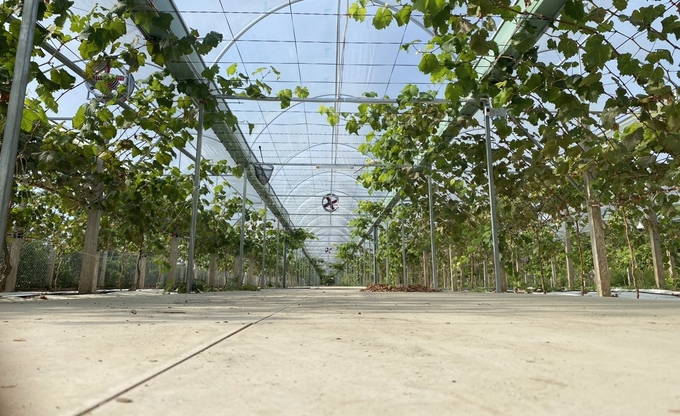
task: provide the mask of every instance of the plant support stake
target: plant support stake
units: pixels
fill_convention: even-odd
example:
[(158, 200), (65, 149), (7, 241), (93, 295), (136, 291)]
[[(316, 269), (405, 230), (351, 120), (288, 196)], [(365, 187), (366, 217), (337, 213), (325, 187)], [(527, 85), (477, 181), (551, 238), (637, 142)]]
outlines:
[(236, 287), (241, 287), (244, 277), (244, 245), (245, 233), (246, 211), (247, 198), (246, 197), (247, 191), (247, 187), (248, 179), (247, 181), (248, 166), (245, 164), (243, 174), (242, 204), (241, 222), (240, 227), (240, 238), (239, 261), (239, 280)]
[(284, 234), (283, 241), (283, 258), (282, 279), (282, 287), (286, 289), (286, 285), (287, 263), (287, 239), (285, 235)]
[(407, 284), (406, 279), (407, 281), (407, 269), (406, 262), (407, 264), (406, 251), (405, 231), (404, 228), (404, 219), (402, 219), (401, 224), (401, 228), (402, 250), (402, 272), (403, 276), (401, 284), (405, 286)]
[(377, 256), (378, 246), (378, 229), (377, 225), (373, 227), (374, 251), (373, 249), (374, 267), (374, 284), (377, 285), (379, 281), (378, 270), (378, 260)]
[(266, 234), (267, 230), (267, 208), (265, 204), (265, 210), (263, 226), (263, 236), (262, 259), (261, 282), (262, 287), (266, 286), (265, 279), (266, 252), (266, 248), (267, 238)]
[(488, 102), (484, 103), (485, 134), (487, 165), (487, 170), (489, 189), (490, 212), (491, 218), (491, 226), (493, 249), (494, 270), (496, 290), (496, 293), (501, 293), (501, 270), (497, 219), (496, 198), (494, 182), (492, 146), (491, 141), (490, 126), (491, 108)]
[(428, 186), (429, 208), (430, 235), (431, 241), (431, 249), (432, 271), (432, 285), (433, 289), (437, 289), (438, 287), (437, 264), (436, 257), (435, 229), (434, 217), (433, 198), (432, 173), (432, 169), (430, 169), (430, 174), (428, 177)]
[(33, 41), (39, 2), (38, 0), (26, 0), (23, 5), (23, 9), (15, 62), (2, 145), (0, 153), (0, 188), (2, 192), (0, 204), (0, 243), (4, 243), (9, 213), (14, 180), (14, 173), (19, 141), (20, 130), (23, 112), (31, 54), (33, 50)]
[(198, 107), (198, 120), (196, 146), (196, 161), (194, 165), (194, 178), (192, 202), (192, 212), (190, 228), (190, 238), (188, 252), (186, 287), (186, 294), (191, 293), (194, 273), (194, 261), (196, 234), (197, 219), (198, 213), (198, 204), (200, 196), (200, 176), (203, 127), (204, 106), (203, 102), (199, 102)]

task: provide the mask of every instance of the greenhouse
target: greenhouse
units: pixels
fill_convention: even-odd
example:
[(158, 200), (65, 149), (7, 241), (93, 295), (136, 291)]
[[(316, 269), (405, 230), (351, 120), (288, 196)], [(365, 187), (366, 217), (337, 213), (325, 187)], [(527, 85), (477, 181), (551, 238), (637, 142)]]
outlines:
[[(666, 370), (677, 344), (678, 258), (680, 254), (680, 105), (680, 3), (670, 0), (397, 0), (324, 0), (4, 0), (0, 5), (3, 24), (0, 45), (1, 202), (0, 313), (3, 317), (0, 414), (184, 414), (194, 410), (191, 398), (205, 405), (202, 414), (221, 414), (226, 407), (243, 414), (487, 414), (603, 413), (605, 398), (619, 398), (613, 414), (680, 414), (679, 376)], [(602, 396), (582, 400), (596, 386)]]

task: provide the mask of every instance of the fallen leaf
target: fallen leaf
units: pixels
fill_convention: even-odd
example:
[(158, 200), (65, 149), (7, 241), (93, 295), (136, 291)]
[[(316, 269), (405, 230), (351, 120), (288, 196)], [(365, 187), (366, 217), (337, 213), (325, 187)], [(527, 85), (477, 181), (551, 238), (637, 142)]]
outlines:
[(433, 289), (426, 286), (420, 285), (407, 285), (397, 286), (382, 284), (375, 285), (371, 285), (360, 291), (365, 292), (439, 292), (439, 289)]

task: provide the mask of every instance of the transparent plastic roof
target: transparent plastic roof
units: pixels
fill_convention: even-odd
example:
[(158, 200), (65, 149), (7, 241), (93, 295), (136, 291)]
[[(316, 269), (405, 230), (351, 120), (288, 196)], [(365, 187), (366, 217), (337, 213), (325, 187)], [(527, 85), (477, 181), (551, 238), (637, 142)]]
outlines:
[[(283, 111), (279, 102), (261, 101), (229, 101), (229, 106), (242, 123), (252, 123), (255, 127), (246, 140), (261, 162), (275, 165), (270, 184), (295, 225), (311, 230), (320, 238), (307, 244), (309, 254), (332, 261), (334, 246), (350, 240), (347, 226), (361, 200), (382, 200), (386, 194), (369, 194), (356, 180), (362, 170), (367, 169), (367, 158), (357, 151), (358, 146), (366, 141), (365, 136), (348, 134), (343, 123), (332, 127), (318, 108), (322, 105), (340, 112), (355, 112), (363, 94), (369, 92), (396, 98), (407, 83), (415, 84), (423, 91), (438, 88), (417, 68), (420, 58), (415, 52), (418, 45), (407, 52), (399, 48), (403, 43), (432, 37), (417, 22), (418, 16), (414, 12), (412, 23), (401, 27), (394, 25), (380, 32), (370, 24), (370, 16), (361, 24), (347, 16), (347, 1), (240, 1), (202, 2), (179, 0), (174, 2), (187, 27), (195, 28), (204, 33), (213, 29), (224, 35), (223, 43), (204, 59), (207, 66), (217, 62), (223, 70), (235, 62), (240, 72), (251, 74), (261, 68), (274, 67), (280, 74), (279, 79), (271, 74), (263, 80), (276, 91), (307, 87), (310, 101), (293, 103)], [(330, 212), (324, 209), (323, 199), (328, 193), (337, 196), (337, 210)], [(378, 2), (368, 12), (378, 7)]]

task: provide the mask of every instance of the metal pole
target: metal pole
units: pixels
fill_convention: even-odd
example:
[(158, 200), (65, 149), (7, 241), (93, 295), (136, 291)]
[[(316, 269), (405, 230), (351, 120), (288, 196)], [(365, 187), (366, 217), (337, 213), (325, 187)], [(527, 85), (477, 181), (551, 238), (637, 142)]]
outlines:
[(378, 270), (378, 260), (377, 256), (378, 246), (378, 230), (377, 226), (373, 227), (374, 249), (373, 255), (374, 259), (374, 284), (377, 285), (379, 281)]
[(437, 265), (436, 255), (435, 234), (434, 214), (433, 205), (433, 201), (432, 170), (430, 170), (430, 174), (428, 177), (428, 185), (429, 207), (430, 236), (431, 241), (432, 275), (432, 285), (435, 290), (438, 286)]
[(283, 258), (282, 279), (282, 287), (286, 289), (286, 283), (287, 261), (287, 239), (285, 235), (283, 238)]
[(265, 204), (265, 211), (263, 227), (263, 237), (262, 260), (261, 284), (264, 288), (265, 284), (265, 275), (266, 253), (266, 242), (267, 220), (267, 209)]
[(499, 246), (498, 229), (497, 219), (496, 198), (493, 169), (493, 160), (490, 129), (490, 106), (488, 102), (484, 105), (486, 140), (487, 174), (488, 176), (491, 223), (493, 250), (494, 270), (496, 289), (496, 293), (501, 293), (501, 270)]
[(293, 257), (292, 266), (293, 270), (292, 277), (292, 285), (295, 286), (299, 286), (300, 284), (300, 265), (298, 259), (298, 250), (293, 251)]
[(237, 285), (239, 287), (241, 286), (243, 281), (244, 275), (244, 247), (245, 231), (246, 211), (247, 197), (246, 199), (247, 187), (247, 172), (248, 166), (246, 165), (244, 169), (243, 176), (242, 202), (242, 206), (240, 235), (239, 270), (239, 281)]
[(363, 265), (362, 281), (362, 285), (368, 286), (369, 284), (368, 274), (369, 270), (369, 266), (370, 254), (367, 249), (368, 240), (363, 245), (364, 252)]
[[(359, 269), (361, 273), (359, 280), (359, 286), (364, 286), (364, 284), (366, 280), (366, 255), (365, 250), (362, 250), (361, 257), (361, 264), (359, 264)], [(362, 244), (362, 249), (364, 248)]]
[(402, 217), (401, 226), (402, 248), (402, 262), (403, 276), (402, 285), (406, 285), (407, 276), (406, 259), (406, 245), (405, 238), (404, 225), (404, 221)]
[(279, 253), (280, 231), (280, 222), (277, 221), (277, 225), (276, 252), (275, 277), (276, 281), (275, 282), (275, 287), (277, 287), (279, 282)]
[(33, 48), (33, 43), (39, 0), (25, 0), (24, 2), (15, 62), (2, 145), (0, 153), (0, 188), (2, 192), (0, 204), (0, 243), (4, 243), (9, 214), (14, 181), (14, 173), (24, 106), (31, 55)]
[(194, 165), (194, 179), (192, 201), (192, 213), (190, 227), (190, 238), (188, 251), (188, 255), (186, 285), (186, 293), (191, 293), (193, 280), (196, 233), (198, 210), (198, 204), (200, 197), (200, 168), (203, 128), (204, 106), (203, 102), (199, 102), (198, 107), (198, 120), (196, 146), (196, 161)]

